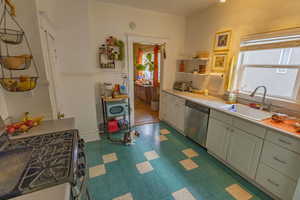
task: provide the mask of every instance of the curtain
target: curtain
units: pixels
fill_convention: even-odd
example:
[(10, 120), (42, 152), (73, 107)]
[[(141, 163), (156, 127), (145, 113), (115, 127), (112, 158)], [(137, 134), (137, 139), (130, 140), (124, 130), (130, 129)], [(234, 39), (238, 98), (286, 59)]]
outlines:
[(158, 74), (159, 76), (158, 72), (159, 74), (158, 69), (159, 71), (158, 67), (159, 63), (158, 62), (158, 57), (159, 47), (157, 44), (154, 48), (154, 70), (153, 83), (154, 87), (158, 87), (159, 85)]
[(142, 64), (143, 54), (144, 53), (142, 49), (140, 48), (138, 48), (137, 62), (137, 64)]

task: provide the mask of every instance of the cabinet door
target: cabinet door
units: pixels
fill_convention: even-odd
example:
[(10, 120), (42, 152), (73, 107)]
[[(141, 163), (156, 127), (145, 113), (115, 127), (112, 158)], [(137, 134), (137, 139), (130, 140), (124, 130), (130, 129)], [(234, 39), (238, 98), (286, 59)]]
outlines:
[(160, 117), (162, 120), (166, 120), (167, 108), (166, 110), (167, 100), (167, 95), (166, 93), (162, 93), (160, 99), (160, 108), (159, 110), (160, 114), (159, 112)]
[(224, 160), (226, 160), (227, 151), (228, 147), (229, 137), (229, 129), (225, 123), (219, 121), (212, 118), (211, 117), (209, 123), (208, 132), (206, 146), (209, 151), (215, 154), (219, 157)]
[(230, 129), (231, 134), (230, 135), (230, 141), (228, 153), (227, 158), (228, 163), (238, 170), (243, 173), (249, 177), (254, 179), (258, 167), (259, 159), (262, 150), (263, 140), (257, 137), (248, 134), (238, 129)]
[(175, 123), (174, 124), (175, 118), (174, 114), (175, 112), (174, 108), (175, 106), (175, 102), (173, 98), (175, 97), (173, 95), (169, 95), (168, 93), (166, 100), (167, 98), (166, 105), (166, 121), (172, 125), (173, 127)]
[(184, 130), (185, 113), (185, 104), (183, 103), (177, 103), (175, 106), (176, 112), (175, 117), (176, 115), (176, 127), (179, 131), (183, 132)]

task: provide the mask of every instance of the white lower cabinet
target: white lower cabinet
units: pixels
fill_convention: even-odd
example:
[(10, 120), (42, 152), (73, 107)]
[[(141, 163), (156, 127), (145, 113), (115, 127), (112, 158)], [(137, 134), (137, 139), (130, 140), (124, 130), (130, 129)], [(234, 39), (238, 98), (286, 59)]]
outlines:
[(228, 152), (227, 159), (226, 159), (229, 164), (247, 176), (253, 179), (255, 178), (256, 172), (258, 166), (261, 150), (262, 152), (263, 140), (255, 136), (250, 135), (247, 133), (238, 129), (232, 128), (230, 128), (230, 139)]
[(162, 119), (169, 123), (169, 124), (181, 132), (185, 131), (184, 130), (185, 110), (185, 100), (183, 99), (170, 94), (168, 94), (164, 92), (163, 94), (162, 92), (162, 101), (161, 105), (160, 112), (162, 112), (161, 117), (162, 115)]
[(293, 198), (296, 186), (297, 183), (291, 179), (283, 175), (277, 171), (270, 167), (264, 164), (260, 164), (258, 170), (256, 180), (260, 185), (283, 200), (292, 200)]
[(270, 166), (278, 171), (282, 174), (294, 180), (295, 181), (297, 181), (300, 176), (300, 155), (296, 153), (290, 151), (272, 143), (268, 141), (265, 141), (261, 161), (262, 162), (267, 165)]
[(212, 118), (210, 118), (207, 137), (206, 146), (208, 150), (219, 157), (224, 160), (226, 160), (227, 152), (229, 141), (229, 134), (230, 134), (228, 125), (224, 123), (219, 121)]
[(176, 111), (177, 113), (175, 114), (176, 118), (176, 122), (177, 128), (179, 131), (184, 132), (184, 128), (185, 116), (185, 102), (177, 102), (175, 106), (176, 107)]
[(256, 124), (229, 115), (215, 110), (212, 110), (210, 117), (207, 139), (207, 150), (237, 171), (237, 172), (260, 185), (267, 191), (282, 200), (292, 200), (295, 192), (297, 181), (300, 175), (300, 156), (299, 152), (300, 146), (300, 142), (296, 139), (278, 132), (271, 131)]

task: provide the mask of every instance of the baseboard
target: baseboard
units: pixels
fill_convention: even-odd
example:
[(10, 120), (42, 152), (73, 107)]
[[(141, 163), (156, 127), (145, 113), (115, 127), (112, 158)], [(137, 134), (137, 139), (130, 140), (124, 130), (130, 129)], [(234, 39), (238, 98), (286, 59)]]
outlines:
[(84, 139), (86, 143), (87, 142), (97, 141), (101, 139), (99, 133), (99, 131), (97, 130), (93, 130), (95, 131), (80, 132), (80, 137)]

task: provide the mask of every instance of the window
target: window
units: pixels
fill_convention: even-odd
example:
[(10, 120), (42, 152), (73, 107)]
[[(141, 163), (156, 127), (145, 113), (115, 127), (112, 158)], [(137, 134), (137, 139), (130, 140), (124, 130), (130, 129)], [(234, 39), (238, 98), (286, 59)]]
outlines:
[[(154, 62), (154, 52), (152, 51), (148, 52), (145, 52), (143, 55), (142, 60), (142, 64), (144, 65), (148, 62), (147, 55), (148, 54), (150, 53), (152, 55), (151, 57), (151, 61)], [(144, 73), (145, 73), (145, 79), (148, 80), (153, 80), (153, 71), (149, 70), (149, 68), (147, 68)], [(160, 75), (161, 55), (159, 51), (158, 56), (158, 80), (160, 83)]]
[[(240, 91), (242, 93), (250, 94), (255, 88), (262, 85), (267, 87), (267, 95), (270, 97), (295, 101), (299, 100), (300, 78), (300, 47), (297, 47), (298, 43), (291, 42), (288, 36), (286, 39), (282, 38), (274, 38), (267, 40), (258, 40), (242, 43), (238, 69), (238, 76), (237, 87)], [(268, 43), (267, 41), (273, 41)], [(279, 47), (285, 47), (283, 48), (277, 48)]]

